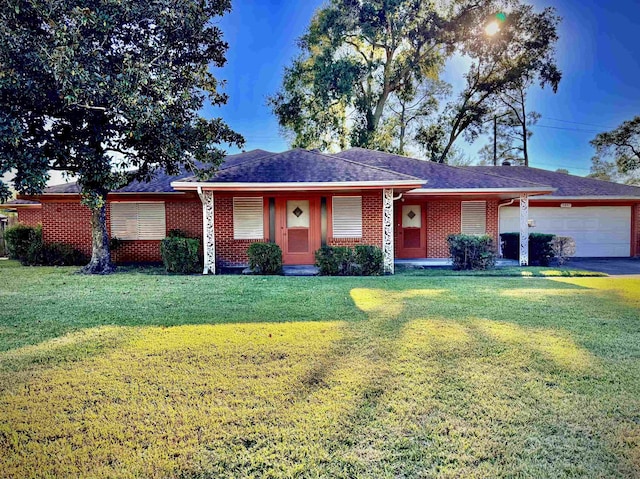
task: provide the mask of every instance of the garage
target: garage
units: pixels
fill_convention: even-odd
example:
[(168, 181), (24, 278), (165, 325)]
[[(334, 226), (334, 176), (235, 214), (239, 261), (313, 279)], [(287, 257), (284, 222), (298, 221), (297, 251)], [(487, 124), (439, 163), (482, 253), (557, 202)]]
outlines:
[[(631, 253), (631, 206), (613, 206), (577, 207), (573, 206), (568, 208), (556, 207), (529, 207), (529, 218), (534, 221), (536, 227), (530, 228), (531, 232), (550, 233), (559, 236), (568, 236), (574, 238), (576, 245), (576, 257), (629, 257)], [(500, 213), (500, 233), (519, 231), (519, 207), (503, 207)]]

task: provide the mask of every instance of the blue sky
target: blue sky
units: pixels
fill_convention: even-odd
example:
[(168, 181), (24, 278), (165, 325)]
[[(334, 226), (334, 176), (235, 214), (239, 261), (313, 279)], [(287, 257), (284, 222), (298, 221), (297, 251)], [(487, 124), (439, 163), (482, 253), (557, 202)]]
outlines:
[[(632, 0), (577, 0), (547, 1), (533, 0), (535, 7), (554, 6), (563, 18), (558, 47), (558, 62), (564, 76), (556, 95), (549, 90), (534, 89), (530, 94), (529, 108), (543, 114), (535, 129), (530, 147), (531, 165), (547, 169), (566, 168), (576, 174), (587, 175), (593, 151), (589, 143), (596, 133), (616, 126), (625, 120), (640, 114), (640, 47), (637, 33), (640, 26), (640, 2)], [(277, 123), (266, 104), (266, 97), (278, 90), (284, 68), (297, 53), (296, 40), (302, 35), (314, 12), (323, 2), (319, 0), (296, 1), (292, 0), (247, 0), (234, 2), (232, 13), (221, 19), (220, 25), (230, 46), (227, 65), (215, 74), (228, 82), (225, 91), (230, 97), (227, 106), (206, 110), (205, 115), (221, 116), (247, 139), (246, 149), (261, 148), (274, 151), (287, 150), (287, 142), (280, 134)], [(455, 84), (461, 73), (455, 61), (447, 68), (446, 79)], [(466, 145), (461, 141), (460, 146), (473, 157), (482, 144)]]

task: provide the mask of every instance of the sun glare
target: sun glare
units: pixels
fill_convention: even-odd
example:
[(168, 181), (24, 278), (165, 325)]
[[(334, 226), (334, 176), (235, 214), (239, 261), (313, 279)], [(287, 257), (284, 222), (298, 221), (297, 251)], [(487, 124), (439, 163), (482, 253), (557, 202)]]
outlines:
[(489, 36), (493, 36), (497, 34), (500, 30), (499, 22), (495, 21), (490, 22), (485, 28), (485, 33)]

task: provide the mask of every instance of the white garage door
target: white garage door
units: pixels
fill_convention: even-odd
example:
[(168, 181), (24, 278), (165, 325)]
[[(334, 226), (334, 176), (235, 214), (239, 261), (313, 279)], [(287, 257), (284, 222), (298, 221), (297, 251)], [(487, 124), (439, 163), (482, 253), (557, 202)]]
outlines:
[[(574, 207), (570, 208), (548, 207), (530, 207), (529, 212), (529, 218), (535, 220), (535, 228), (530, 228), (530, 232), (549, 233), (559, 236), (569, 236), (574, 238), (576, 242), (576, 257), (630, 257), (631, 213), (631, 207)], [(500, 214), (500, 232), (519, 232), (519, 207), (503, 207)]]

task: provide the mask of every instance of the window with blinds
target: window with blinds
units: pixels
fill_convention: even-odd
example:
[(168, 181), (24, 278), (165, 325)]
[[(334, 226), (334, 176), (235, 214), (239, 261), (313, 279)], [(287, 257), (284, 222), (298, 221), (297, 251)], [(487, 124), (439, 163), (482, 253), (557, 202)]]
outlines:
[(262, 197), (233, 197), (233, 215), (234, 239), (263, 239), (264, 235), (264, 217), (263, 206), (264, 202)]
[(165, 206), (164, 202), (115, 202), (111, 204), (110, 218), (111, 224), (111, 236), (124, 240), (160, 240), (166, 238), (166, 225)]
[(463, 201), (461, 208), (461, 233), (472, 235), (482, 235), (486, 234), (486, 201)]
[(362, 196), (336, 196), (332, 198), (332, 234), (334, 238), (362, 238)]

